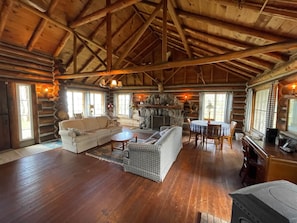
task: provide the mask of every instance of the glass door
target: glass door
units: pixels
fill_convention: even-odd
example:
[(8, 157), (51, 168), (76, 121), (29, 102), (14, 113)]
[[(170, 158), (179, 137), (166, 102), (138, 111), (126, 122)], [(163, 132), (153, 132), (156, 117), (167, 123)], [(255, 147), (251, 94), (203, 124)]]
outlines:
[(21, 84), (17, 84), (17, 88), (18, 110), (19, 131), (19, 137), (20, 141), (22, 141), (29, 140), (34, 138), (33, 125), (32, 104), (31, 89), (31, 85)]

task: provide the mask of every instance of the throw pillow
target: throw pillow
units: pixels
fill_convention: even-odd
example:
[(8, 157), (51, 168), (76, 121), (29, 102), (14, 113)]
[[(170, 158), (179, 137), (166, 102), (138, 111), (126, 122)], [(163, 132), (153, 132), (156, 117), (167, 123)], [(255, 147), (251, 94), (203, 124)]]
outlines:
[(87, 134), (85, 132), (75, 128), (68, 128), (68, 129), (70, 133), (67, 134), (71, 134), (72, 137), (83, 135)]
[(108, 122), (107, 127), (111, 127), (115, 126), (115, 124), (114, 120), (108, 120)]
[(68, 128), (68, 135), (71, 137), (75, 137), (76, 135), (76, 134), (73, 129), (74, 128)]
[(170, 129), (168, 128), (165, 129), (161, 131), (160, 132), (161, 137), (162, 136)]
[(148, 144), (154, 144), (157, 140), (158, 139), (154, 139), (152, 138), (147, 140), (143, 143)]
[(152, 135), (148, 138), (151, 138), (157, 139), (161, 138), (160, 132), (158, 131), (156, 132)]

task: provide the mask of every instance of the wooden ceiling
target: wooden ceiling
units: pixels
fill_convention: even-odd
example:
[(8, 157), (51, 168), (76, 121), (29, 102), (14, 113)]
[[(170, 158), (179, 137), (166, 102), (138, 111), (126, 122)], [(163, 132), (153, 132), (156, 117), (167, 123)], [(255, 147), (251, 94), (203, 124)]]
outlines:
[(134, 0), (37, 0), (0, 0), (0, 42), (19, 46), (33, 52), (37, 52), (48, 55), (61, 60), (66, 69), (64, 74), (56, 75), (57, 79), (66, 79), (76, 83), (82, 83), (88, 85), (98, 85), (103, 78), (108, 80), (112, 78), (121, 79), (126, 86), (139, 86), (152, 85), (160, 83), (164, 85), (210, 83), (234, 81), (239, 83), (251, 81), (256, 77), (270, 73), (282, 66), (288, 67), (294, 60), (297, 50), (297, 0), (291, 0), (150, 0), (146, 1)]

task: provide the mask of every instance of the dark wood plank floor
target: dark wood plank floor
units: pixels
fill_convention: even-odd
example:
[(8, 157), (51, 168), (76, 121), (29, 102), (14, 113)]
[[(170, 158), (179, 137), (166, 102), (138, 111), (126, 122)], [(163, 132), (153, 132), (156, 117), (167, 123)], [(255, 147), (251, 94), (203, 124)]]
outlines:
[(123, 171), (121, 166), (103, 161), (81, 154), (77, 155), (61, 149), (57, 149), (27, 157), (0, 166), (0, 222), (116, 222), (197, 222), (197, 212), (206, 212), (229, 221), (231, 217), (231, 208), (232, 202), (229, 193), (242, 187), (238, 174), (242, 161), (242, 156), (239, 143), (234, 141), (233, 151), (225, 142), (223, 151), (216, 150), (213, 144), (208, 144), (209, 148), (203, 150), (194, 147), (194, 142), (187, 143), (187, 138), (184, 138), (184, 147), (169, 172), (163, 183), (156, 183), (150, 180)]

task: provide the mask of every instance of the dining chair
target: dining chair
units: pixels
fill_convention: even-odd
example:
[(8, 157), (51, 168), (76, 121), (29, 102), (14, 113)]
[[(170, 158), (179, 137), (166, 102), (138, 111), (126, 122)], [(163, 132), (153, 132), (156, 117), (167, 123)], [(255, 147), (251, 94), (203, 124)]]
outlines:
[(221, 125), (214, 124), (210, 124), (208, 123), (206, 130), (203, 135), (203, 148), (204, 146), (204, 141), (207, 149), (207, 140), (210, 139), (214, 140), (216, 147), (221, 143)]
[(229, 145), (232, 150), (232, 144), (233, 138), (235, 131), (235, 130), (237, 123), (236, 121), (231, 121), (230, 126), (230, 133), (228, 135), (224, 136), (223, 137), (223, 142), (226, 138), (227, 140)]
[(189, 131), (189, 143), (191, 139), (194, 135), (195, 137), (196, 142), (195, 142), (197, 145), (197, 141), (199, 138), (200, 134), (197, 132), (191, 130), (191, 122), (190, 118), (187, 118), (188, 127)]

